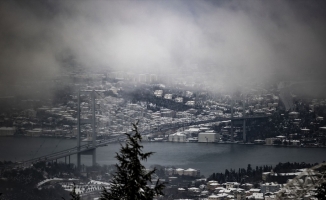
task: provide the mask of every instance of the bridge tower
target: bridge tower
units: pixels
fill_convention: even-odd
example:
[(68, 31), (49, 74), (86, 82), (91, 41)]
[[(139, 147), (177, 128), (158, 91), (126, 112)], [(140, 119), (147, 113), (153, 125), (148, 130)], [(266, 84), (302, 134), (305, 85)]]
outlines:
[[(234, 142), (234, 126), (236, 118), (235, 120), (234, 116), (234, 101), (235, 101), (234, 97), (232, 97), (231, 106), (231, 132), (230, 136), (231, 138), (231, 142)], [(245, 103), (246, 99), (244, 96), (243, 105), (243, 117), (242, 115), (243, 122), (243, 141), (245, 144), (246, 140), (246, 122)]]
[[(80, 91), (79, 89), (78, 94), (78, 99), (77, 118), (77, 148), (78, 152), (80, 152), (81, 148), (81, 124), (84, 123), (91, 123), (92, 129), (92, 148), (84, 154), (91, 155), (92, 155), (92, 165), (95, 166), (96, 164), (96, 142), (97, 134), (95, 125), (96, 121), (95, 116), (95, 90)], [(90, 95), (91, 99), (91, 104), (92, 118), (89, 122), (89, 120), (82, 120), (81, 117), (81, 110), (80, 106), (81, 102), (81, 95), (82, 93)], [(81, 162), (81, 157), (82, 153), (78, 153), (77, 154), (77, 166), (80, 170)]]
[(231, 135), (230, 133), (231, 137), (231, 142), (234, 142), (234, 119), (233, 114), (234, 110), (233, 106), (234, 108), (234, 100), (232, 96), (231, 107)]
[(243, 143), (246, 143), (246, 117), (245, 114), (246, 116), (246, 112), (245, 108), (246, 102), (245, 103), (246, 99), (244, 97), (243, 106)]

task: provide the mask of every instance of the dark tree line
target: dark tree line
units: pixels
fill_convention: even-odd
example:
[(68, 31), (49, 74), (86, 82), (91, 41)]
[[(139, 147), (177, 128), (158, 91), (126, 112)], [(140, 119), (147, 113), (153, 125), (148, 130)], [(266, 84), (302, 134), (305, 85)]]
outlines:
[(303, 162), (299, 163), (295, 162), (293, 163), (287, 162), (285, 163), (278, 163), (273, 169), (274, 172), (277, 173), (286, 173), (293, 172), (293, 170), (297, 169), (310, 168), (318, 164), (319, 163), (311, 164)]
[(35, 188), (36, 184), (45, 179), (44, 178), (41, 170), (34, 168), (19, 169), (7, 170), (2, 170), (1, 174), (0, 185), (0, 192), (3, 193), (0, 200), (18, 200), (22, 199), (31, 200), (41, 200), (48, 199), (50, 200), (61, 199), (61, 197), (68, 197), (68, 193), (59, 185), (55, 185), (51, 188), (44, 189), (40, 190)]
[(273, 169), (273, 172), (278, 173), (287, 173), (292, 172), (296, 169), (310, 168), (318, 164), (317, 163), (313, 164), (311, 164), (302, 162), (300, 163), (295, 162), (293, 163), (288, 162), (284, 163), (278, 163), (274, 168), (271, 166), (266, 165), (260, 166), (256, 166), (254, 169), (249, 163), (247, 169), (243, 168), (239, 168), (238, 170), (232, 169), (228, 170), (227, 168), (224, 173), (214, 173), (208, 177), (208, 181), (213, 180), (220, 182), (218, 183), (233, 182), (238, 182), (242, 184), (245, 183), (257, 183), (262, 181), (262, 173), (265, 172), (271, 172)]
[(243, 168), (239, 168), (238, 170), (232, 169), (228, 170), (227, 168), (224, 173), (214, 173), (208, 177), (208, 181), (213, 180), (220, 182), (218, 183), (233, 182), (238, 182), (242, 184), (245, 183), (249, 183), (247, 182), (253, 183), (260, 182), (262, 177), (262, 173), (265, 172), (269, 172), (273, 169), (272, 166), (268, 166), (266, 165), (254, 168), (249, 164), (248, 163), (247, 169)]

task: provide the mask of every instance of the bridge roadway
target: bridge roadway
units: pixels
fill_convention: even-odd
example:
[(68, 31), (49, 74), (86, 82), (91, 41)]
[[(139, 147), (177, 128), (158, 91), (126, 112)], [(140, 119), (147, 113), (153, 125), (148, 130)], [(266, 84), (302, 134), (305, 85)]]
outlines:
[[(106, 146), (107, 144), (120, 141), (123, 141), (128, 137), (125, 135), (122, 136), (118, 136), (111, 138), (103, 140), (97, 140), (94, 147), (92, 143), (81, 145), (79, 151), (77, 146), (67, 149), (46, 155), (27, 160), (9, 165), (4, 166), (0, 167), (1, 168), (13, 168), (21, 166), (22, 167), (28, 167), (35, 163), (39, 162), (44, 161), (48, 162), (63, 158), (69, 158), (70, 163), (70, 156), (78, 153), (85, 154), (91, 153), (95, 149), (102, 146)], [(166, 131), (173, 129), (181, 128), (185, 126), (202, 124), (214, 122), (219, 121), (232, 120), (229, 118), (221, 117), (217, 117), (213, 119), (194, 122), (176, 123), (172, 125), (161, 126), (156, 130), (145, 130), (140, 134), (145, 135), (151, 133)], [(254, 119), (266, 118), (269, 116), (250, 116), (246, 117), (235, 117), (231, 119), (235, 120)]]

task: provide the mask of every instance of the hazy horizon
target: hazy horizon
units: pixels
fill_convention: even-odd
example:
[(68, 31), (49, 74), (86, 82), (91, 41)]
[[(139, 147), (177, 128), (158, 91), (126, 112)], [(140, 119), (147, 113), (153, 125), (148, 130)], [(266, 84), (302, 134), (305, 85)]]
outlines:
[(325, 13), (326, 3), (322, 1), (195, 1), (188, 0), (170, 1), (148, 1), (144, 0), (132, 1), (53, 1), (25, 1), (15, 0), (0, 2), (1, 17), (0, 22), (1, 29), (0, 40), (0, 90), (15, 85), (21, 78), (33, 80), (42, 77), (55, 77), (71, 68), (80, 68), (90, 70), (118, 70), (149, 73), (177, 73), (186, 70), (210, 71), (205, 81), (211, 82), (212, 86), (220, 84), (231, 91), (246, 82), (272, 82), (284, 80), (323, 80), (326, 73), (326, 43), (325, 38), (326, 32)]

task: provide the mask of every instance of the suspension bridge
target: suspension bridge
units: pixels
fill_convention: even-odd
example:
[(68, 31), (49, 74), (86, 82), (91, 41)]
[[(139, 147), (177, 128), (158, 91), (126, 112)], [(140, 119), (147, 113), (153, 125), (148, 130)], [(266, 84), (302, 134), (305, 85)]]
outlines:
[[(107, 145), (110, 143), (122, 141), (126, 140), (126, 135), (113, 136), (107, 139), (97, 140), (96, 122), (95, 113), (95, 94), (98, 92), (94, 90), (86, 90), (84, 91), (79, 91), (78, 94), (77, 121), (77, 145), (74, 147), (44, 155), (20, 162), (9, 165), (3, 166), (4, 168), (27, 167), (39, 162), (51, 162), (56, 161), (59, 159), (64, 159), (66, 163), (70, 163), (70, 157), (73, 155), (77, 155), (77, 167), (79, 168), (81, 165), (81, 155), (92, 155), (92, 162), (93, 166), (96, 165), (96, 149)], [(205, 124), (214, 122), (230, 120), (231, 124), (231, 142), (235, 142), (232, 140), (234, 139), (233, 134), (234, 134), (233, 127), (234, 122), (243, 122), (243, 136), (245, 142), (245, 122), (248, 120), (255, 119), (253, 120), (266, 118), (269, 117), (265, 115), (259, 116), (247, 116), (243, 115), (240, 117), (233, 117), (233, 111), (231, 111), (231, 117), (225, 117), (217, 116), (212, 119), (197, 121), (180, 122), (171, 124), (162, 125), (158, 126), (155, 130), (152, 129), (140, 131), (142, 135), (146, 135), (151, 133), (164, 132), (169, 130), (173, 130), (187, 126), (194, 125)], [(81, 118), (81, 100), (80, 95), (82, 94), (90, 95), (91, 101), (91, 107), (92, 115), (91, 119), (86, 121)], [(81, 125), (86, 123), (90, 123), (92, 128), (91, 141), (86, 144), (81, 144)]]

